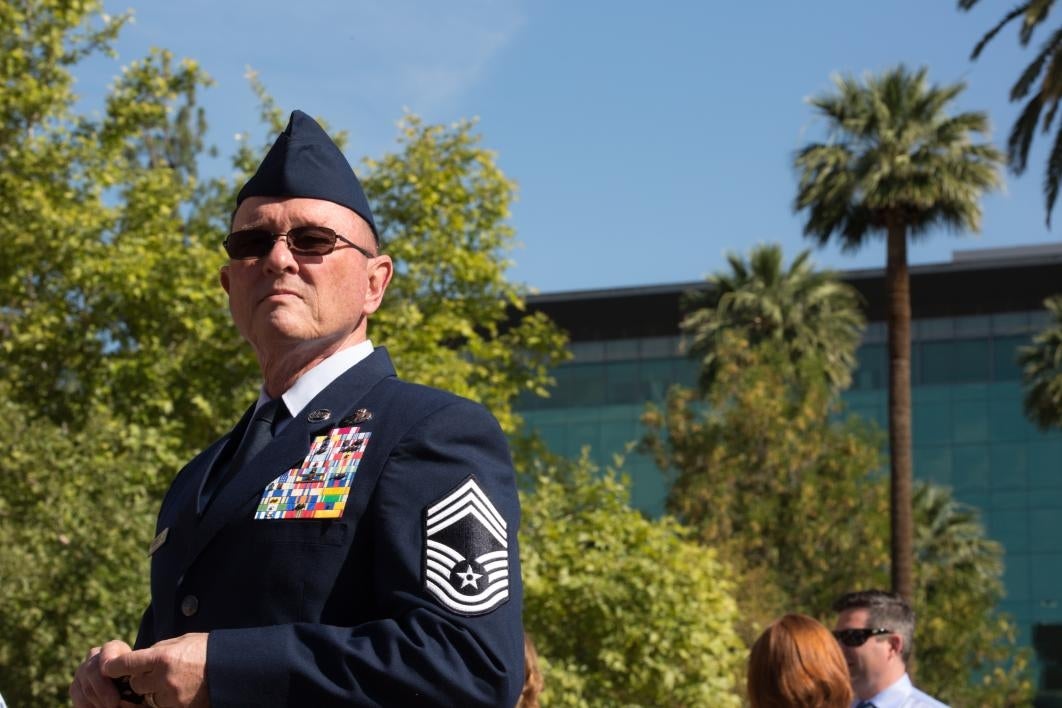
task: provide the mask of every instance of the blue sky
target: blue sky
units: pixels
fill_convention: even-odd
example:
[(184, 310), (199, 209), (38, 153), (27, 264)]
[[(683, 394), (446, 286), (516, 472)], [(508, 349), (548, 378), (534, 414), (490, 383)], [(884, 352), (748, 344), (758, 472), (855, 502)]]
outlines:
[[(780, 242), (789, 257), (813, 245), (801, 236), (802, 218), (791, 210), (797, 180), (791, 166), (793, 152), (823, 134), (805, 98), (831, 89), (832, 74), (875, 72), (899, 63), (929, 66), (931, 81), (968, 83), (955, 108), (988, 111), (996, 144), (1003, 145), (1018, 107), (1007, 100), (1010, 85), (1029, 60), (1010, 27), (973, 63), (969, 50), (1013, 3), (985, 0), (971, 13), (959, 13), (953, 0), (894, 0), (883, 4), (849, 0), (762, 3), (476, 0), (441, 3), (424, 0), (304, 0), (298, 4), (261, 0), (192, 0), (130, 3), (105, 1), (109, 13), (132, 9), (136, 20), (122, 32), (116, 61), (96, 60), (79, 73), (79, 91), (90, 108), (119, 69), (156, 46), (198, 61), (217, 83), (203, 95), (213, 142), (224, 156), (235, 147), (235, 133), (250, 130), (258, 143), (264, 138), (245, 71), (252, 67), (284, 110), (300, 108), (350, 132), (348, 156), (353, 162), (394, 149), (395, 124), (407, 109), (437, 123), (477, 116), (484, 144), (497, 152), (502, 169), (520, 185), (512, 221), (518, 235), (510, 277), (543, 292), (693, 281), (723, 267), (727, 251), (743, 252), (759, 242)], [(1045, 227), (1041, 182), (1047, 141), (1040, 137), (1025, 176), (1007, 175), (1006, 190), (985, 199), (982, 234), (957, 237), (943, 232), (911, 246), (911, 263), (948, 261), (952, 250), (1053, 242), (1059, 237)], [(877, 267), (884, 263), (884, 244), (877, 240), (852, 256), (832, 246), (814, 251), (816, 263), (839, 269)]]

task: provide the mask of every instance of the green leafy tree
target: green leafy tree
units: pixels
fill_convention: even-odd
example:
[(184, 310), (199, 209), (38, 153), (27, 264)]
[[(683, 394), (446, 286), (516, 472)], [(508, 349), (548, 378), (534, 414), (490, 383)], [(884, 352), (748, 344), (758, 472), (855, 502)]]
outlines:
[(0, 459), (0, 578), (4, 587), (0, 605), (0, 683), (5, 698), (11, 706), (53, 706), (69, 704), (67, 691), (74, 669), (90, 647), (114, 636), (132, 637), (147, 601), (147, 549), (159, 500), (155, 491), (166, 482), (180, 461), (173, 451), (172, 429), (136, 425), (117, 418), (103, 406), (93, 412), (88, 420), (55, 424), (35, 418), (35, 412), (0, 395), (0, 414), (6, 422), (0, 429), (0, 447), (6, 452)]
[(1062, 294), (1045, 299), (1044, 305), (1052, 317), (1049, 325), (1035, 335), (1031, 344), (1019, 350), (1019, 361), (1022, 366), (1025, 392), (1024, 405), (1026, 415), (1041, 428), (1062, 427)]
[(858, 292), (829, 272), (816, 270), (807, 251), (801, 252), (785, 269), (781, 247), (773, 244), (753, 247), (747, 260), (736, 254), (728, 254), (730, 272), (717, 272), (708, 278), (708, 288), (688, 296), (685, 306), (688, 312), (680, 327), (691, 336), (690, 354), (700, 361), (700, 385), (705, 391), (712, 385), (720, 369), (719, 350), (728, 333), (740, 332), (753, 347), (764, 341), (779, 342), (794, 363), (806, 358), (821, 360), (821, 369), (830, 385), (839, 390), (848, 387), (855, 362), (855, 355), (865, 323)]
[[(1027, 166), (1030, 147), (1038, 127), (1045, 134), (1052, 130), (1062, 93), (1062, 30), (1056, 26), (1011, 87), (1009, 97), (1011, 102), (1026, 101), (1012, 127), (1007, 142), (1007, 157), (1011, 170), (1017, 175), (1023, 174)], [(1027, 0), (1016, 5), (990, 30), (984, 35), (972, 51), (971, 59), (976, 60), (991, 40), (1008, 25), (1015, 21), (1019, 24), (1019, 42), (1024, 47), (1028, 46), (1037, 28), (1046, 22), (1055, 2), (1051, 0)], [(1043, 185), (1048, 227), (1062, 180), (1062, 122), (1053, 129), (1057, 132), (1047, 160)], [(958, 5), (961, 10), (971, 10), (980, 0), (959, 0)]]
[(649, 406), (642, 420), (649, 430), (644, 443), (662, 470), (673, 475), (667, 508), (694, 531), (699, 542), (718, 550), (741, 576), (742, 636), (750, 643), (765, 624), (787, 611), (827, 609), (835, 597), (850, 587), (852, 568), (858, 568), (872, 579), (885, 575), (885, 498), (881, 485), (872, 482), (872, 474), (880, 465), (878, 436), (856, 420), (840, 421), (835, 395), (823, 379), (817, 361), (792, 362), (788, 349), (771, 340), (752, 348), (739, 332), (723, 339), (716, 382), (703, 398), (691, 389), (672, 388), (663, 407)]
[[(821, 377), (793, 372), (788, 353), (771, 342), (752, 349), (736, 336), (719, 359), (723, 367), (706, 399), (687, 389), (672, 389), (664, 409), (650, 408), (645, 417), (650, 430), (647, 442), (661, 466), (676, 475), (668, 506), (702, 543), (716, 549), (736, 573), (742, 639), (751, 644), (764, 625), (785, 612), (799, 610), (832, 622), (831, 603), (845, 591), (881, 586), (887, 575), (887, 488), (879, 469), (877, 436), (856, 420), (842, 420)], [(955, 501), (948, 490), (923, 483), (916, 488), (912, 504), (918, 531), (913, 548), (920, 571), (912, 600), (919, 616), (916, 647), (918, 683), (955, 706), (1005, 707), (1029, 704), (1031, 689), (1027, 651), (1018, 649), (1014, 622), (996, 609), (1002, 597), (1002, 547), (986, 538), (976, 511)], [(793, 382), (817, 380), (817, 389)]]
[(427, 125), (411, 114), (399, 124), (400, 151), (375, 160), (369, 158), (363, 181), (387, 252), (396, 260), (397, 271), (382, 309), (375, 317), (372, 327), (395, 353), (396, 365), (405, 377), (479, 400), (493, 410), (506, 432), (516, 432), (519, 422), (510, 406), (515, 397), (527, 390), (543, 396), (549, 368), (567, 357), (565, 338), (543, 313), (525, 313), (525, 289), (505, 279), (513, 231), (508, 221), (516, 187), (497, 167), (494, 154), (481, 146), (472, 122), (462, 121), (449, 126)]
[(1033, 693), (1028, 649), (1018, 649), (1015, 625), (1011, 618), (996, 609), (1003, 596), (1003, 549), (998, 543), (987, 538), (977, 510), (954, 500), (949, 489), (925, 483), (916, 485), (913, 500), (918, 529), (915, 541), (915, 554), (920, 570), (916, 592), (917, 624), (916, 631), (917, 683), (928, 692), (957, 707), (1001, 708), (1030, 705)]
[[(10, 422), (0, 434), (5, 460), (0, 466), (0, 685), (12, 705), (56, 705), (66, 703), (66, 685), (89, 646), (112, 637), (131, 639), (148, 596), (145, 554), (162, 492), (184, 461), (230, 425), (256, 394), (259, 376), (253, 357), (232, 326), (216, 273), (224, 258), (221, 246), (239, 178), (200, 178), (206, 120), (196, 97), (210, 82), (195, 63), (158, 50), (124, 68), (95, 119), (77, 112), (72, 87), (79, 60), (108, 50), (123, 20), (103, 21), (98, 1), (23, 0), (0, 7), (0, 117), (0, 192), (0, 414)], [(399, 265), (394, 301), (373, 325), (375, 341), (390, 345), (404, 376), (447, 386), (489, 405), (510, 431), (518, 424), (510, 402), (520, 390), (543, 391), (548, 367), (563, 356), (563, 336), (541, 316), (508, 325), (509, 314), (523, 308), (523, 290), (503, 277), (512, 234), (505, 222), (513, 189), (468, 122), (449, 127), (425, 126), (412, 116), (405, 123), (397, 152), (375, 161), (365, 181)], [(232, 160), (244, 175), (263, 153), (246, 142)], [(419, 290), (412, 279), (426, 277), (420, 263), (431, 263), (447, 276)], [(259, 83), (266, 117), (277, 109)]]
[(533, 491), (522, 496), (523, 518), (520, 539), (525, 589), (525, 628), (535, 640), (542, 661), (545, 684), (543, 706), (740, 706), (738, 689), (747, 654), (734, 629), (738, 616), (729, 570), (714, 551), (691, 540), (687, 531), (669, 517), (650, 521), (629, 506), (629, 486), (611, 471), (601, 475), (585, 455), (575, 462), (539, 455), (523, 474), (533, 482)]
[(849, 75), (835, 78), (836, 90), (812, 99), (811, 104), (828, 123), (828, 141), (805, 146), (794, 158), (800, 178), (795, 208), (807, 212), (804, 234), (823, 244), (835, 237), (846, 251), (861, 248), (874, 235), (886, 239), (886, 273), (889, 374), (889, 401), (888, 405), (891, 497), (892, 589), (910, 599), (914, 590), (913, 554), (910, 362), (910, 304), (907, 239), (924, 237), (936, 226), (958, 231), (980, 229), (980, 195), (1000, 185), (1001, 154), (989, 143), (974, 143), (970, 136), (988, 131), (987, 116), (979, 111), (949, 115), (946, 109), (965, 87), (961, 84), (939, 87), (929, 85), (924, 68), (912, 73), (901, 65), (878, 76), (868, 75), (862, 83)]

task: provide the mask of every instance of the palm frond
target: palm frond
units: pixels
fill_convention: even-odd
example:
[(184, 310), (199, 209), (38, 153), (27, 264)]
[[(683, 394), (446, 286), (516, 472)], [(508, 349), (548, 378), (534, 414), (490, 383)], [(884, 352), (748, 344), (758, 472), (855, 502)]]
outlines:
[(1018, 360), (1023, 372), (1024, 394), (1024, 406), (1027, 416), (1042, 429), (1062, 428), (1062, 295), (1056, 295), (1045, 300), (1044, 305), (1051, 316), (1051, 321), (1043, 330), (1034, 336), (1031, 344), (1019, 349)]
[(1055, 0), (1030, 0), (1027, 8), (1019, 35), (1020, 41), (1023, 46), (1028, 44), (1036, 27), (1042, 23), (1047, 17)]
[[(1022, 16), (1028, 9), (1030, 3), (1025, 3), (1010, 10), (998, 24), (985, 34), (975, 47), (971, 54), (971, 60), (976, 60), (984, 48), (1005, 26), (1018, 17)], [(978, 0), (960, 0), (960, 7), (965, 10), (971, 8)]]
[(1038, 123), (1043, 106), (1042, 95), (1036, 94), (1029, 100), (1012, 127), (1007, 141), (1007, 157), (1011, 170), (1018, 175), (1022, 174), (1026, 168), (1029, 150)]
[(941, 225), (952, 230), (978, 229), (980, 222), (980, 193), (1000, 186), (999, 168), (1004, 156), (988, 143), (973, 143), (971, 135), (988, 133), (988, 118), (984, 112), (966, 112), (948, 116), (946, 110), (964, 88), (962, 83), (941, 86), (930, 84), (925, 67), (913, 71), (901, 65), (878, 76), (867, 75), (861, 83), (849, 76), (834, 77), (835, 91), (810, 102), (829, 120), (829, 142), (810, 145), (796, 154), (793, 162), (800, 175), (794, 209), (806, 212), (804, 234), (822, 244), (837, 236), (844, 250), (858, 249), (870, 234), (880, 234), (891, 220), (898, 220), (912, 236), (924, 235), (931, 226)]
[(1044, 189), (1046, 206), (1046, 224), (1050, 229), (1052, 212), (1058, 195), (1060, 182), (1062, 178), (1062, 130), (1056, 134), (1048, 161), (1045, 177)]
[(769, 341), (781, 346), (798, 369), (813, 361), (831, 387), (838, 390), (849, 383), (864, 322), (858, 293), (831, 273), (816, 271), (807, 251), (802, 251), (786, 268), (781, 248), (776, 245), (761, 245), (752, 249), (746, 258), (729, 253), (730, 270), (709, 276), (710, 289), (719, 291), (714, 303), (689, 312), (683, 319), (682, 327), (691, 337), (690, 353), (701, 363), (701, 386), (707, 391), (714, 383), (720, 363), (720, 351), (726, 351), (735, 334), (753, 348)]
[[(1019, 100), (1028, 94), (1028, 92), (1042, 72), (1045, 64), (1051, 59), (1057, 55), (1062, 39), (1062, 29), (1056, 31), (1042, 47), (1040, 51), (1024, 70), (1010, 90), (1010, 101)], [(1053, 72), (1048, 71), (1048, 79)], [(1057, 74), (1057, 66), (1053, 70)]]

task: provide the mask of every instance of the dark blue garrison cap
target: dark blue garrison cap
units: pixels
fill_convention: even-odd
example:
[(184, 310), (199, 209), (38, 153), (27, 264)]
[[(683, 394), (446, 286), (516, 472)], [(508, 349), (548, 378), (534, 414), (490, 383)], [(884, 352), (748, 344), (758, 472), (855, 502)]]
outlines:
[(298, 109), (291, 113), (288, 126), (277, 138), (255, 173), (237, 195), (237, 208), (247, 197), (303, 197), (327, 200), (351, 209), (368, 223), (377, 242), (379, 237), (369, 205), (361, 186), (351, 166), (337, 146), (316, 121)]

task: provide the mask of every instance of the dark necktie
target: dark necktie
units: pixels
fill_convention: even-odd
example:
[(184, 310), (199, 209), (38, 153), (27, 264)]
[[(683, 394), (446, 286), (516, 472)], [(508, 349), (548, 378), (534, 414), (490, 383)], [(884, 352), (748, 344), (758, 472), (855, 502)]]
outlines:
[(863, 701), (858, 704), (855, 708), (876, 708), (875, 704), (868, 700), (867, 701)]
[(213, 495), (250, 460), (272, 441), (275, 423), (287, 416), (287, 410), (281, 397), (268, 401), (259, 408), (246, 430), (240, 445), (227, 464), (218, 464), (210, 473), (203, 487), (199, 502), (200, 513), (205, 509)]

